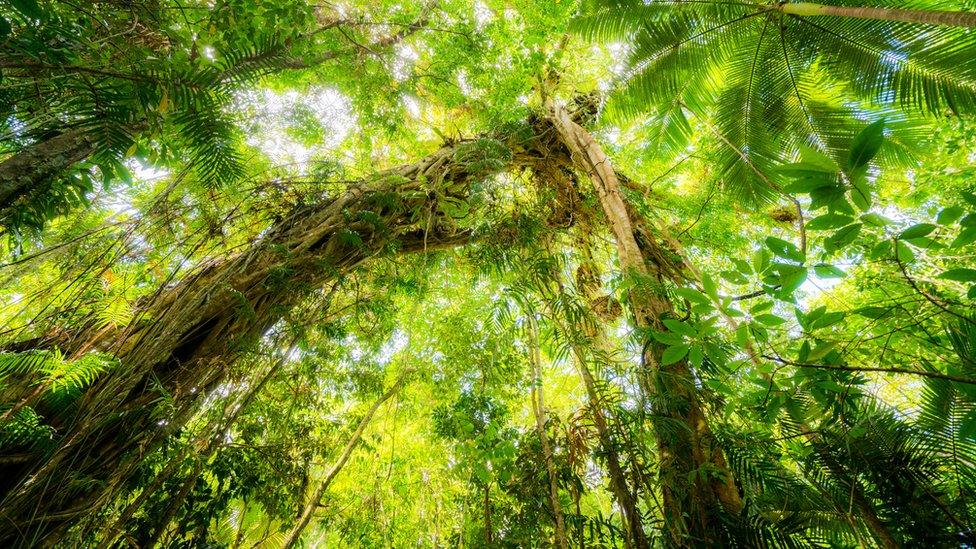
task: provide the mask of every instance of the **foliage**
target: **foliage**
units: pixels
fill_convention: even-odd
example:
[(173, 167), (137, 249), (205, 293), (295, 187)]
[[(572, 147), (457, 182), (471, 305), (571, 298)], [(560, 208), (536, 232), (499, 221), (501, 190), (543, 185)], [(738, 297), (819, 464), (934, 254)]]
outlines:
[[(795, 2), (448, 0), (427, 3), (266, 1), (78, 3), (13, 0), (0, 6), (0, 316), (0, 508), (3, 546), (280, 547), (293, 533), (304, 547), (558, 547), (560, 523), (571, 547), (942, 547), (976, 545), (976, 167), (976, 34), (960, 26), (800, 13)], [(872, 3), (879, 10), (968, 12), (972, 3), (929, 0)], [(560, 107), (595, 143), (583, 159), (553, 124)], [(627, 269), (620, 220), (627, 220), (645, 269)], [(609, 166), (617, 176), (623, 212), (613, 210), (607, 181), (593, 176)], [(370, 406), (407, 372), (406, 381), (370, 416)], [(361, 438), (341, 460), (362, 421)], [(532, 402), (542, 387), (544, 414)], [(835, 0), (833, 8), (865, 7)]]

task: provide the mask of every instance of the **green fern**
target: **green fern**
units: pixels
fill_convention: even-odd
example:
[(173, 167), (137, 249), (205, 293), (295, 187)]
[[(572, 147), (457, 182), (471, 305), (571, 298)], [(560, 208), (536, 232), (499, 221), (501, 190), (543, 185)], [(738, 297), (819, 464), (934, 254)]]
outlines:
[[(728, 191), (747, 202), (761, 202), (773, 198), (778, 183), (771, 167), (795, 155), (801, 145), (815, 147), (841, 162), (862, 120), (884, 118), (899, 121), (888, 128), (895, 137), (880, 161), (891, 164), (910, 163), (927, 114), (976, 112), (976, 36), (964, 29), (835, 17), (801, 17), (782, 13), (775, 4), (712, 0), (684, 1), (597, 0), (571, 26), (587, 39), (609, 42), (623, 39), (631, 45), (628, 71), (609, 100), (606, 112), (608, 116), (626, 119), (650, 113), (672, 154), (683, 149), (689, 134), (684, 112), (715, 121), (708, 123)], [(947, 8), (946, 2), (920, 0), (907, 3), (917, 9)]]

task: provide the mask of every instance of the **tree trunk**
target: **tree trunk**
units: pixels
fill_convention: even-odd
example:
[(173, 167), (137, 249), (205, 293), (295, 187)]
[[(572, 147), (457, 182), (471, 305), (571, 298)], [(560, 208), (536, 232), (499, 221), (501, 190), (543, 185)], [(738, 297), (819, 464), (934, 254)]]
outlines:
[(779, 9), (785, 14), (805, 17), (810, 16), (828, 16), (922, 24), (968, 27), (976, 27), (976, 12), (946, 11), (888, 8), (858, 7), (835, 6), (804, 2), (791, 2), (778, 5)]
[(97, 138), (81, 127), (63, 132), (43, 141), (29, 145), (0, 163), (0, 212), (5, 212), (20, 198), (29, 194), (64, 172), (67, 168), (88, 157), (97, 149)]
[(364, 416), (344, 448), (338, 460), (328, 472), (325, 478), (317, 488), (298, 517), (295, 525), (286, 538), (283, 547), (289, 549), (295, 546), (299, 540), (303, 531), (308, 525), (323, 496), (334, 479), (342, 469), (358, 444), (364, 432), (378, 409), (401, 389), (411, 371), (407, 371), (401, 375), (395, 383), (380, 398), (376, 400)]
[(537, 327), (534, 319), (530, 318), (528, 322), (529, 330), (530, 362), (533, 369), (533, 387), (531, 393), (531, 398), (537, 433), (540, 440), (548, 478), (550, 502), (554, 517), (555, 528), (556, 546), (561, 549), (568, 549), (569, 545), (565, 525), (565, 521), (558, 495), (557, 475), (552, 452), (546, 432), (547, 415), (544, 396), (542, 370)]
[[(677, 545), (717, 543), (719, 537), (719, 519), (716, 513), (719, 504), (732, 515), (741, 512), (743, 503), (723, 455), (712, 434), (699, 402), (694, 378), (686, 361), (666, 365), (662, 363), (663, 346), (650, 339), (641, 355), (651, 378), (648, 389), (652, 391), (655, 433), (657, 438), (660, 481), (664, 497), (665, 524), (671, 541)], [(549, 104), (553, 122), (562, 140), (594, 186), (616, 242), (619, 263), (625, 274), (636, 278), (639, 282), (628, 298), (637, 327), (665, 330), (662, 320), (674, 315), (673, 307), (661, 286), (665, 281), (679, 279), (681, 268), (647, 228), (637, 226), (622, 196), (618, 179), (606, 155), (588, 132), (573, 121), (565, 108)]]
[[(599, 442), (607, 463), (607, 472), (610, 478), (610, 487), (624, 520), (625, 547), (637, 549), (647, 549), (650, 544), (643, 527), (636, 494), (636, 487), (632, 491), (628, 483), (604, 413), (603, 403), (598, 391), (596, 381), (589, 367), (586, 351), (573, 338), (569, 343), (587, 394), (589, 410), (597, 432)], [(590, 276), (578, 278), (578, 289), (587, 301), (592, 302), (597, 291), (593, 284), (595, 269), (588, 264), (585, 268)], [(607, 345), (603, 334), (594, 323), (585, 323), (583, 327), (584, 335), (597, 349), (606, 350)], [(557, 279), (560, 293), (563, 292), (562, 280)]]
[[(28, 145), (16, 153), (0, 162), (0, 223), (1, 225), (19, 203), (31, 195), (46, 188), (51, 182), (67, 173), (72, 166), (94, 156), (102, 145), (98, 136), (87, 128), (74, 128), (62, 132), (44, 140)], [(137, 133), (145, 129), (145, 124), (134, 123), (122, 129), (131, 135)]]
[(484, 489), (484, 529), (485, 547), (488, 548), (492, 547), (493, 541), (491, 517), (490, 494), (490, 484), (486, 482)]
[[(472, 237), (437, 207), (444, 198), (467, 200), (473, 184), (504, 170), (532, 168), (554, 162), (546, 128), (533, 128), (535, 133), (500, 136), (504, 141), (485, 138), (449, 144), (418, 162), (380, 173), (372, 179), (349, 185), (348, 190), (325, 203), (299, 206), (271, 227), (242, 254), (206, 263), (176, 286), (163, 291), (137, 315), (130, 327), (107, 335), (94, 347), (119, 358), (121, 366), (101, 378), (81, 396), (75, 408), (51, 420), (64, 435), (57, 449), (45, 455), (36, 454), (17, 467), (8, 468), (0, 485), (0, 510), (8, 526), (0, 532), (0, 544), (31, 546), (111, 499), (144, 458), (187, 421), (204, 396), (224, 380), (228, 367), (296, 305), (327, 283), (386, 250), (404, 253), (439, 249), (464, 244)], [(67, 357), (91, 335), (82, 332), (58, 341)]]

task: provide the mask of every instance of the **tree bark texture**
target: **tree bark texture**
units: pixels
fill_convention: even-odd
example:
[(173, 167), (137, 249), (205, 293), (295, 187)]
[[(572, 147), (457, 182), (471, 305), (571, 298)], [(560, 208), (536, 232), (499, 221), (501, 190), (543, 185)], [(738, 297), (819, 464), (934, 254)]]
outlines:
[[(717, 514), (719, 506), (732, 515), (741, 512), (743, 504), (733, 478), (701, 407), (694, 378), (686, 360), (665, 366), (661, 359), (665, 347), (650, 339), (645, 346), (642, 358), (650, 378), (648, 390), (652, 399), (655, 432), (658, 446), (659, 478), (663, 494), (666, 529), (672, 544), (680, 546), (715, 543), (719, 538), (720, 520)], [(661, 237), (634, 217), (621, 192), (619, 180), (607, 156), (588, 132), (575, 122), (564, 107), (549, 103), (551, 117), (560, 137), (572, 154), (580, 169), (589, 176), (599, 198), (616, 243), (620, 268), (628, 275), (637, 279), (638, 283), (629, 296), (629, 304), (637, 327), (664, 330), (662, 320), (674, 316), (674, 309), (661, 285), (666, 281), (680, 281), (682, 264), (661, 242)]]
[(965, 27), (969, 28), (976, 27), (976, 12), (950, 11), (886, 8), (835, 6), (804, 2), (791, 2), (782, 4), (778, 7), (783, 13), (802, 17), (815, 16), (827, 16), (922, 24)]
[[(448, 144), (418, 162), (382, 172), (373, 177), (350, 185), (342, 194), (315, 204), (299, 206), (273, 225), (243, 253), (204, 264), (192, 275), (166, 290), (144, 308), (128, 328), (103, 334), (92, 344), (92, 333), (69, 334), (55, 343), (67, 357), (82, 345), (118, 357), (122, 367), (100, 378), (80, 399), (75, 410), (50, 420), (64, 437), (53, 452), (36, 453), (7, 468), (0, 482), (0, 511), (8, 525), (0, 531), (0, 541), (7, 546), (32, 546), (110, 500), (147, 454), (184, 425), (202, 399), (223, 381), (230, 365), (295, 307), (330, 280), (335, 280), (368, 259), (384, 253), (420, 252), (461, 245), (473, 237), (437, 206), (444, 199), (468, 200), (473, 185), (504, 171), (533, 170), (541, 180), (554, 164), (566, 164), (569, 156), (554, 154), (550, 128), (539, 128), (545, 121), (537, 120), (521, 131), (491, 139), (466, 140)], [(486, 162), (484, 146), (490, 146), (499, 154)]]

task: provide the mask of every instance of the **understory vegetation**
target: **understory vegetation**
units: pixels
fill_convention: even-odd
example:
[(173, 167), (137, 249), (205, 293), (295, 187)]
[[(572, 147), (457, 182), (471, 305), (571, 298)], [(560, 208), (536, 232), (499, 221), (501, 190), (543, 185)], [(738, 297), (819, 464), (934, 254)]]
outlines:
[(648, 548), (669, 547), (975, 547), (976, 527), (976, 5), (972, 0), (826, 0), (820, 3), (737, 0), (352, 0), (317, 2), (302, 0), (6, 0), (0, 4), (0, 546), (121, 548), (460, 547)]

